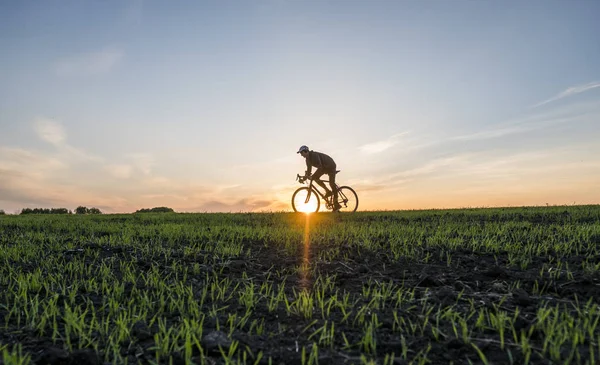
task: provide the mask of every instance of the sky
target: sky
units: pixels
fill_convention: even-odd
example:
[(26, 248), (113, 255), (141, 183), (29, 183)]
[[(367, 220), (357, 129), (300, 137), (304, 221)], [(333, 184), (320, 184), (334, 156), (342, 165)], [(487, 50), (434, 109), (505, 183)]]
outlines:
[(133, 212), (138, 209), (165, 206), (181, 212), (290, 211), (292, 192), (300, 186), (294, 177), (305, 172), (305, 160), (295, 152), (302, 144), (329, 155), (337, 162), (339, 185), (350, 185), (359, 193), (359, 210), (386, 210), (545, 205), (600, 204), (600, 2), (595, 0), (461, 1), (432, 0), (318, 1), (305, 0), (207, 1), (47, 1), (0, 1), (0, 209), (13, 214), (27, 207), (96, 207), (107, 213)]

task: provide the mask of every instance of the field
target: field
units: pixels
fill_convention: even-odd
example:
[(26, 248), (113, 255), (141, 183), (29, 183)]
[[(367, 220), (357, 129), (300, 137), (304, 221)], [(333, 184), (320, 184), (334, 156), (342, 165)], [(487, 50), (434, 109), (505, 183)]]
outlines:
[(0, 363), (9, 364), (138, 364), (330, 364), (593, 364), (600, 361), (600, 206), (476, 209), (419, 211), (302, 214), (282, 213), (246, 214), (142, 214), (86, 216), (69, 215), (0, 216)]

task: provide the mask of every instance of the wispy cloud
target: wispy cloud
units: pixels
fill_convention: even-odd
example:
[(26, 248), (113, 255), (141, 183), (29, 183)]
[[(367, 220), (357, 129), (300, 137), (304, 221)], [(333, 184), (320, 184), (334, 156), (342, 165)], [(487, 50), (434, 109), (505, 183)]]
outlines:
[(546, 129), (559, 124), (570, 123), (574, 123), (591, 116), (596, 116), (600, 115), (600, 104), (597, 100), (596, 102), (574, 103), (556, 108), (545, 112), (526, 115), (517, 119), (505, 122), (487, 129), (463, 135), (455, 136), (447, 140), (459, 141), (480, 140), (505, 137), (517, 134)]
[(429, 161), (420, 166), (397, 173), (390, 176), (392, 179), (396, 179), (400, 178), (400, 182), (405, 182), (407, 178), (411, 178), (417, 176), (422, 176), (439, 172), (440, 170), (460, 166), (464, 166), (470, 159), (473, 154), (471, 153), (464, 153), (450, 156), (437, 158)]
[(80, 198), (88, 201), (89, 189), (77, 187), (77, 179), (68, 179), (70, 174), (68, 161), (64, 160), (66, 156), (59, 154), (42, 152), (11, 147), (0, 147), (0, 202), (12, 209), (18, 209), (28, 206), (71, 206), (65, 202), (71, 201), (73, 205), (81, 203)]
[(511, 125), (498, 127), (469, 134), (452, 137), (448, 140), (464, 141), (473, 140), (481, 140), (505, 137), (511, 135), (523, 133), (541, 129), (558, 123), (570, 121), (572, 118), (560, 118), (534, 123), (525, 123), (517, 125)]
[(281, 166), (288, 165), (295, 162), (299, 161), (299, 156), (295, 153), (290, 153), (289, 155), (255, 162), (231, 166), (227, 166), (227, 170), (234, 170), (245, 169), (254, 170), (276, 166)]
[(398, 171), (380, 174), (366, 178), (359, 178), (349, 181), (350, 185), (357, 188), (361, 191), (366, 192), (391, 191), (397, 189), (399, 186), (408, 185), (416, 181), (425, 181), (431, 179), (437, 175), (466, 166), (473, 158), (474, 153), (462, 153), (441, 157), (433, 158), (407, 168)]
[(399, 133), (391, 136), (383, 140), (370, 143), (360, 146), (359, 149), (362, 152), (369, 154), (373, 154), (382, 152), (389, 149), (395, 145), (400, 141), (401, 137), (407, 134), (409, 132), (402, 132), (404, 133)]
[[(575, 145), (520, 152), (512, 152), (507, 150), (485, 151), (461, 153), (430, 159), (403, 170), (379, 176), (364, 182), (364, 185), (377, 189), (384, 186), (383, 190), (389, 190), (402, 185), (410, 185), (412, 189), (419, 189), (424, 184), (442, 180), (446, 183), (453, 181), (462, 181), (465, 186), (476, 185), (480, 183), (492, 183), (498, 186), (503, 182), (510, 181), (517, 181), (534, 180), (541, 175), (558, 174), (569, 169), (577, 170), (579, 177), (586, 175), (585, 170), (600, 164), (598, 160), (583, 161), (583, 151), (595, 151), (596, 147)], [(597, 176), (596, 170), (590, 170), (589, 174), (593, 173)]]
[(108, 72), (120, 62), (124, 55), (123, 51), (115, 47), (108, 47), (100, 50), (67, 57), (57, 62), (55, 69), (56, 73), (60, 75), (77, 75), (100, 74)]
[(66, 140), (66, 133), (64, 128), (61, 123), (55, 120), (47, 118), (41, 117), (37, 117), (34, 122), (34, 128), (36, 133), (41, 139), (54, 145), (62, 145)]
[(41, 187), (39, 176), (10, 169), (6, 169), (0, 168), (0, 202), (3, 202), (4, 208), (7, 204), (16, 210), (33, 204), (44, 205), (51, 205), (57, 202), (47, 185), (45, 192)]
[(532, 106), (532, 109), (555, 101), (574, 95), (585, 92), (592, 89), (600, 87), (600, 81), (595, 81), (587, 84), (575, 86), (570, 87), (556, 95), (548, 99), (538, 103)]
[(262, 199), (240, 199), (240, 200), (229, 202), (217, 200), (210, 200), (197, 207), (192, 209), (191, 211), (200, 212), (242, 212), (265, 211), (269, 210), (274, 211), (289, 209), (288, 205), (281, 202)]
[(12, 212), (17, 212), (26, 207), (64, 207), (72, 210), (77, 206), (82, 205), (99, 207), (103, 212), (125, 212), (134, 210), (128, 200), (118, 196), (118, 193), (101, 193), (92, 191), (89, 186), (83, 186), (75, 182), (58, 182), (53, 180), (51, 172), (41, 173), (27, 166), (22, 166), (16, 170), (0, 168), (0, 202), (5, 210)]
[(46, 141), (56, 148), (49, 151), (39, 151), (20, 148), (0, 146), (0, 207), (11, 212), (19, 210), (24, 207), (66, 207), (72, 209), (78, 205), (95, 206), (106, 212), (131, 212), (143, 207), (162, 206), (169, 206), (178, 211), (273, 211), (287, 209), (289, 205), (287, 195), (285, 202), (273, 197), (274, 193), (266, 194), (262, 191), (242, 188), (239, 184), (224, 182), (219, 185), (205, 186), (196, 181), (183, 178), (158, 176), (154, 172), (155, 159), (151, 153), (134, 153), (123, 155), (121, 161), (107, 161), (102, 158), (92, 161), (87, 160), (84, 169), (76, 168), (75, 163), (84, 161), (77, 158), (87, 155), (85, 151), (76, 149), (68, 144), (67, 129), (59, 121), (47, 118), (39, 118), (34, 121), (34, 130), (41, 140)]
[(0, 147), (0, 169), (6, 169), (21, 174), (25, 174), (30, 175), (41, 176), (51, 172), (61, 171), (69, 167), (66, 163), (55, 157), (46, 154), (38, 153), (20, 148), (6, 147)]
[(36, 117), (33, 123), (33, 128), (38, 137), (42, 140), (51, 144), (57, 148), (60, 153), (63, 160), (73, 162), (92, 161), (101, 162), (102, 158), (90, 154), (76, 147), (69, 145), (67, 141), (67, 131), (61, 122), (55, 119), (44, 117)]
[(126, 156), (131, 160), (133, 165), (140, 171), (145, 175), (151, 175), (152, 169), (155, 164), (155, 160), (152, 154), (148, 153), (133, 153)]
[(132, 173), (133, 169), (131, 165), (123, 164), (111, 164), (105, 166), (105, 170), (112, 176), (119, 179), (126, 179), (132, 176)]

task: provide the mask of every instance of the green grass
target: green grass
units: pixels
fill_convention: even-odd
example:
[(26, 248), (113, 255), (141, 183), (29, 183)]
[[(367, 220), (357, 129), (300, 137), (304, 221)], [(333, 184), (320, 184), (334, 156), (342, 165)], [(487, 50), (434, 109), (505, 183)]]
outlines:
[[(593, 363), (600, 358), (598, 298), (560, 295), (557, 290), (585, 279), (595, 284), (600, 266), (600, 206), (574, 206), (566, 207), (473, 209), (389, 212), (365, 212), (337, 215), (324, 213), (310, 216), (308, 236), (305, 215), (286, 213), (242, 214), (149, 214), (84, 216), (0, 216), (0, 333), (0, 350), (4, 364), (29, 364), (34, 357), (32, 341), (48, 340), (69, 352), (90, 347), (106, 362), (121, 364), (134, 358), (159, 364), (176, 357), (194, 363), (209, 363), (209, 356), (225, 363), (267, 363), (282, 356), (277, 349), (285, 345), (302, 364), (312, 364), (332, 358), (354, 363), (390, 363), (398, 359), (414, 364), (432, 363), (452, 338), (465, 344), (471, 353), (457, 363), (494, 363), (486, 357), (491, 349), (515, 363)], [(425, 268), (451, 271), (461, 270), (473, 256), (490, 258), (494, 265), (517, 273), (509, 280), (496, 280), (484, 289), (458, 290), (446, 301), (438, 300), (438, 288), (424, 288), (416, 285)], [(217, 329), (233, 339), (229, 346), (210, 354), (202, 341), (206, 334)], [(513, 303), (511, 294), (520, 287), (541, 304), (528, 311)], [(142, 323), (150, 330), (151, 338), (143, 341), (136, 334), (136, 325)], [(521, 329), (519, 322), (527, 315), (530, 326)]]

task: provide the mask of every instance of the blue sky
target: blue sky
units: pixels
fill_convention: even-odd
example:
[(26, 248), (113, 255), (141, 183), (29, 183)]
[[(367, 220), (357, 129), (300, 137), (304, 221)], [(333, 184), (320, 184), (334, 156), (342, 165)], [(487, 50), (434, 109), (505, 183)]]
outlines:
[(404, 209), (551, 204), (598, 203), (600, 176), (600, 41), (600, 1), (287, 1), (192, 1), (166, 2), (136, 0), (96, 2), (90, 1), (0, 2), (0, 208), (12, 213), (24, 207), (96, 206), (107, 212), (129, 212), (140, 208), (165, 205), (180, 211), (223, 211), (288, 210), (296, 173), (304, 172), (304, 160), (294, 152), (302, 144), (331, 155), (342, 171), (337, 181), (357, 188), (363, 209)]

